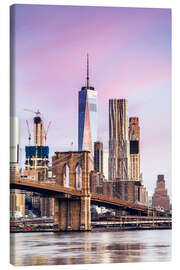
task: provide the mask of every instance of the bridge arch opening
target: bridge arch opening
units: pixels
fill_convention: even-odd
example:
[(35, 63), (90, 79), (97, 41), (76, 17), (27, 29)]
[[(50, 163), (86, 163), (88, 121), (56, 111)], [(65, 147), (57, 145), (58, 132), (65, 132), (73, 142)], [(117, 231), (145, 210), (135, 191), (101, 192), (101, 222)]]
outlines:
[(69, 168), (68, 164), (65, 164), (63, 170), (63, 183), (65, 187), (69, 187)]
[(75, 173), (76, 177), (76, 188), (77, 190), (81, 190), (82, 188), (82, 168), (80, 164), (78, 163), (76, 167)]

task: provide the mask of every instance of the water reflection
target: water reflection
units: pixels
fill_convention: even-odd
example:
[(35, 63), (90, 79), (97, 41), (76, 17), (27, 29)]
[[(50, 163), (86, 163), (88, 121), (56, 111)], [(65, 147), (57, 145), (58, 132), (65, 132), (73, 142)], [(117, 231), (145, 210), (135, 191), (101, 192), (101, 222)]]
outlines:
[(166, 261), (171, 260), (171, 230), (157, 230), (155, 231), (135, 231), (113, 232), (97, 232), (75, 233), (25, 233), (11, 234), (11, 263), (18, 266), (23, 265), (46, 265), (83, 264), (106, 263), (135, 262)]

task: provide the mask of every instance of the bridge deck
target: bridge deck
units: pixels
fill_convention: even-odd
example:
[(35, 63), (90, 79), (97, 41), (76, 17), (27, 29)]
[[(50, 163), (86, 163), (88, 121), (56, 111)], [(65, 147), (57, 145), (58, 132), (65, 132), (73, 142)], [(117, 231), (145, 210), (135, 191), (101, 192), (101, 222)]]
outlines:
[(48, 195), (54, 195), (62, 193), (76, 196), (82, 196), (82, 192), (71, 188), (61, 186), (55, 183), (41, 183), (27, 180), (25, 181), (20, 180), (22, 181), (11, 181), (10, 184), (10, 188), (13, 189), (18, 189), (30, 191)]
[[(51, 196), (54, 196), (59, 194), (63, 194), (80, 197), (84, 195), (83, 194), (82, 191), (77, 190), (67, 187), (61, 186), (55, 183), (45, 183), (26, 180), (16, 180), (10, 182), (10, 188), (13, 189), (18, 189), (25, 190)], [(120, 207), (124, 209), (130, 209), (143, 212), (153, 211), (157, 213), (159, 212), (160, 213), (162, 211), (153, 210), (148, 208), (147, 206), (127, 201), (121, 200), (117, 198), (108, 197), (104, 195), (91, 193), (90, 195), (89, 193), (92, 202), (96, 203), (100, 203), (107, 206), (112, 207), (110, 206)]]
[(99, 202), (112, 205), (113, 206), (119, 206), (128, 209), (133, 209), (139, 211), (148, 211), (148, 207), (140, 204), (127, 201), (121, 200), (117, 198), (114, 198), (108, 197), (104, 195), (94, 194), (92, 192), (91, 196), (91, 200), (95, 202)]

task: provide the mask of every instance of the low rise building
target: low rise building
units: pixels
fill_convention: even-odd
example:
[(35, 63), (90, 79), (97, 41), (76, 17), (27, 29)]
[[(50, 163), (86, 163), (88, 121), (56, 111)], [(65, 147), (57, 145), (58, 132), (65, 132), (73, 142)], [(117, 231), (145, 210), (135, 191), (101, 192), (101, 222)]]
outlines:
[(15, 192), (16, 191), (11, 191), (10, 196), (10, 212), (11, 216), (14, 216), (15, 213), (18, 212), (23, 216), (25, 216), (25, 194), (17, 193), (17, 191)]

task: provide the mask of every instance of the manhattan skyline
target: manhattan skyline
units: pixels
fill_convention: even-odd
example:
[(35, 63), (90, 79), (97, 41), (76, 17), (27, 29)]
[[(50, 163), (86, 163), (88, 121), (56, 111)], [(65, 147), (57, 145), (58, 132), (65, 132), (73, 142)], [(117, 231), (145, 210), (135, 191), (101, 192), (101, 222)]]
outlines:
[(129, 117), (139, 117), (141, 133), (141, 168), (145, 185), (149, 191), (153, 192), (158, 174), (164, 174), (169, 193), (171, 197), (171, 13), (170, 9), (84, 7), (27, 5), (16, 5), (15, 44), (15, 55), (16, 59), (15, 70), (16, 115), (20, 118), (20, 145), (24, 159), (24, 146), (28, 144), (28, 134), (25, 120), (33, 119), (33, 114), (25, 112), (25, 108), (41, 111), (46, 123), (52, 119), (52, 123), (48, 136), (47, 143), (50, 148), (50, 156), (57, 150), (70, 150), (72, 140), (74, 144), (74, 150), (78, 149), (78, 92), (86, 82), (86, 54), (89, 53), (90, 61), (90, 83), (97, 89), (98, 97), (97, 107), (98, 113), (98, 138), (103, 141), (104, 149), (108, 149), (109, 132), (108, 121), (108, 103), (110, 98), (127, 98), (128, 102)]

